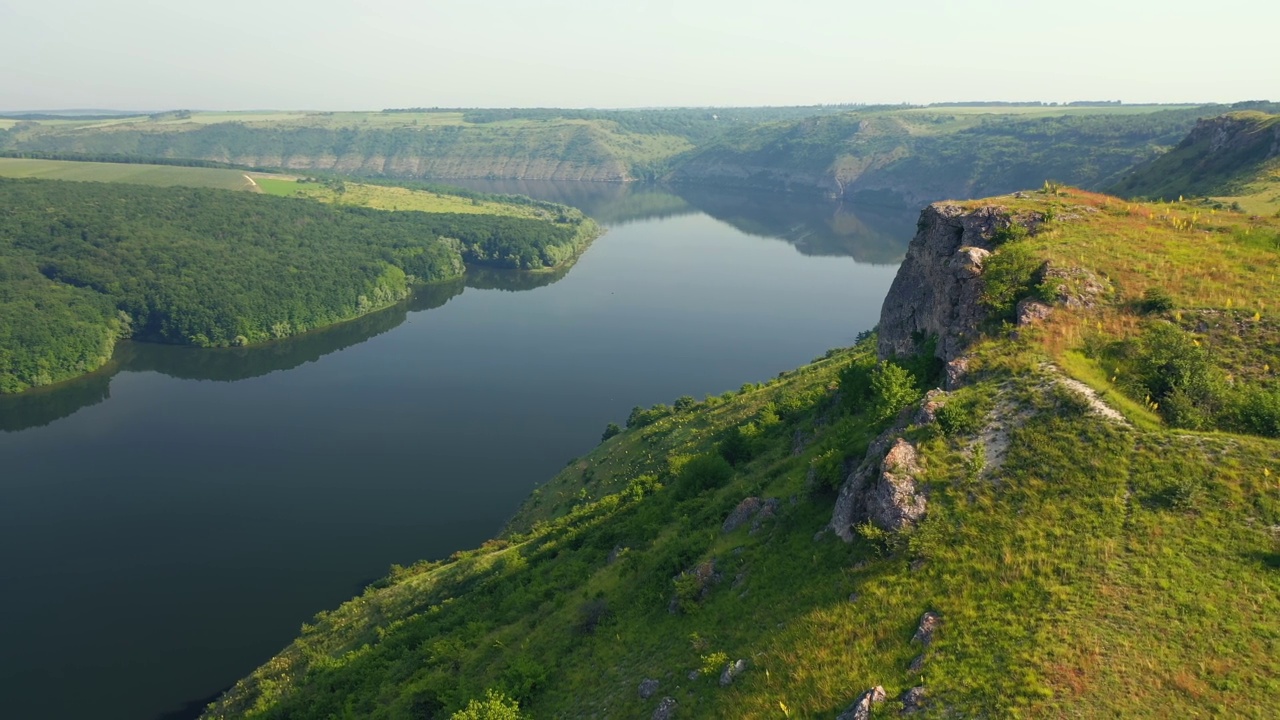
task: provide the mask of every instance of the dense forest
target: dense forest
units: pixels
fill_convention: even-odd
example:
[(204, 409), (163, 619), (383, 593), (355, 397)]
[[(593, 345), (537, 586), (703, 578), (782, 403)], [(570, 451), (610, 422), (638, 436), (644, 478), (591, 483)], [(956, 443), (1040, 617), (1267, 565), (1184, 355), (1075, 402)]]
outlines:
[(28, 180), (0, 180), (0, 392), (14, 392), (64, 379), (102, 366), (120, 337), (212, 347), (245, 345), (289, 336), (360, 315), (407, 297), (413, 284), (457, 278), (464, 272), (464, 260), (510, 268), (550, 268), (567, 260), (592, 236), (593, 224), (569, 213), (563, 223), (490, 215), (382, 211), (228, 191)]

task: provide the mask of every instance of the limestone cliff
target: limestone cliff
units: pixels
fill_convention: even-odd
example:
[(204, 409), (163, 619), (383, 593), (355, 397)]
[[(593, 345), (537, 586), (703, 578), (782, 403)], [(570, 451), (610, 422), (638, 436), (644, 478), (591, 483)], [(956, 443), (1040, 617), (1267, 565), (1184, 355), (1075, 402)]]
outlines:
[(883, 303), (879, 328), (878, 353), (882, 358), (918, 352), (922, 340), (937, 336), (936, 354), (946, 362), (958, 356), (985, 316), (979, 301), (982, 288), (980, 277), (984, 260), (994, 248), (991, 239), (997, 229), (1010, 223), (1007, 213), (995, 206), (985, 206), (969, 212), (954, 204), (938, 203), (928, 207), (922, 212), (914, 239)]

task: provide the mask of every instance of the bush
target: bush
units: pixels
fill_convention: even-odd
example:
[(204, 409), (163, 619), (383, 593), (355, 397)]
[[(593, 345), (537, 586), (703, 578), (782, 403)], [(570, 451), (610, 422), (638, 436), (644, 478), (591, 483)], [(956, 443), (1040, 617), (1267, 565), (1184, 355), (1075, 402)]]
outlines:
[(634, 428), (643, 427), (671, 414), (673, 410), (664, 404), (657, 404), (648, 409), (637, 406), (633, 407), (627, 419), (626, 424), (626, 428)]
[(943, 433), (949, 436), (962, 435), (971, 435), (981, 429), (983, 418), (978, 397), (968, 397), (954, 397), (936, 411), (937, 422)]
[(749, 461), (755, 456), (758, 450), (760, 431), (755, 424), (749, 422), (731, 429), (719, 445), (719, 453), (730, 465), (737, 466)]
[(1011, 319), (1018, 301), (1032, 293), (1036, 285), (1035, 278), (1044, 263), (1034, 255), (1029, 245), (1022, 243), (1012, 243), (1001, 248), (986, 259), (981, 277), (983, 285), (981, 301), (995, 320)]
[(601, 442), (606, 441), (622, 432), (622, 428), (615, 423), (608, 423), (601, 437)]
[(721, 486), (733, 476), (733, 467), (720, 454), (703, 454), (691, 458), (681, 469), (676, 481), (677, 497), (688, 498), (710, 489)]
[(1144, 292), (1143, 299), (1140, 306), (1143, 311), (1149, 313), (1153, 313), (1166, 312), (1174, 308), (1174, 302), (1172, 297), (1165, 289), (1158, 287), (1151, 287)]
[(487, 691), (484, 700), (471, 700), (464, 709), (453, 714), (450, 720), (520, 720), (519, 704), (502, 693), (491, 689)]
[(1272, 437), (1280, 437), (1280, 388), (1269, 389), (1255, 386), (1242, 389), (1234, 405), (1233, 412), (1235, 425), (1242, 431)]
[(919, 399), (921, 395), (914, 376), (907, 370), (893, 363), (881, 361), (871, 373), (870, 382), (872, 409), (875, 418), (882, 421), (891, 418), (909, 404)]

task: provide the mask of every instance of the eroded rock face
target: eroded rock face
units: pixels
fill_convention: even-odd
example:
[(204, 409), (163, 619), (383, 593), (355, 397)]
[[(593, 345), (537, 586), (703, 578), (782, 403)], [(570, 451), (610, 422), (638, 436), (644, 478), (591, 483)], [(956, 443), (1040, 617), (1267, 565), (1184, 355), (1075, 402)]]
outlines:
[(922, 212), (915, 237), (882, 305), (878, 339), (878, 354), (882, 359), (898, 355), (911, 355), (918, 351), (917, 338), (938, 336), (937, 355), (946, 362), (958, 357), (985, 316), (980, 303), (982, 265), (994, 248), (990, 239), (995, 231), (1011, 222), (1005, 209), (987, 206), (970, 211), (949, 203), (935, 203)]
[(847, 542), (852, 542), (855, 526), (867, 520), (884, 530), (897, 532), (920, 520), (926, 512), (928, 502), (918, 487), (917, 479), (922, 472), (915, 446), (896, 435), (900, 430), (896, 428), (881, 434), (870, 444), (865, 460), (844, 482), (837, 498), (830, 527), (840, 537)]

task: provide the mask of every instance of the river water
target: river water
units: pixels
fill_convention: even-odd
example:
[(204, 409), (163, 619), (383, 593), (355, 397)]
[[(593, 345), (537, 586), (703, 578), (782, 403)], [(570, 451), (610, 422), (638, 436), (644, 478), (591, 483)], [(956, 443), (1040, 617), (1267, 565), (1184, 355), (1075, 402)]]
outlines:
[(180, 719), (197, 715), (202, 703), (284, 647), (315, 612), (341, 604), (394, 564), (441, 557), (491, 538), (534, 487), (595, 444), (607, 422), (622, 423), (631, 407), (723, 392), (805, 363), (871, 327), (914, 227), (915, 212), (839, 206), (789, 197), (595, 184), (473, 183), (478, 189), (517, 192), (577, 205), (610, 228), (570, 270), (546, 276), (472, 271), (464, 281), (427, 288), (404, 304), (328, 330), (260, 348), (208, 350), (125, 343), (103, 372), (52, 389), (0, 400), (0, 695), (6, 718)]

